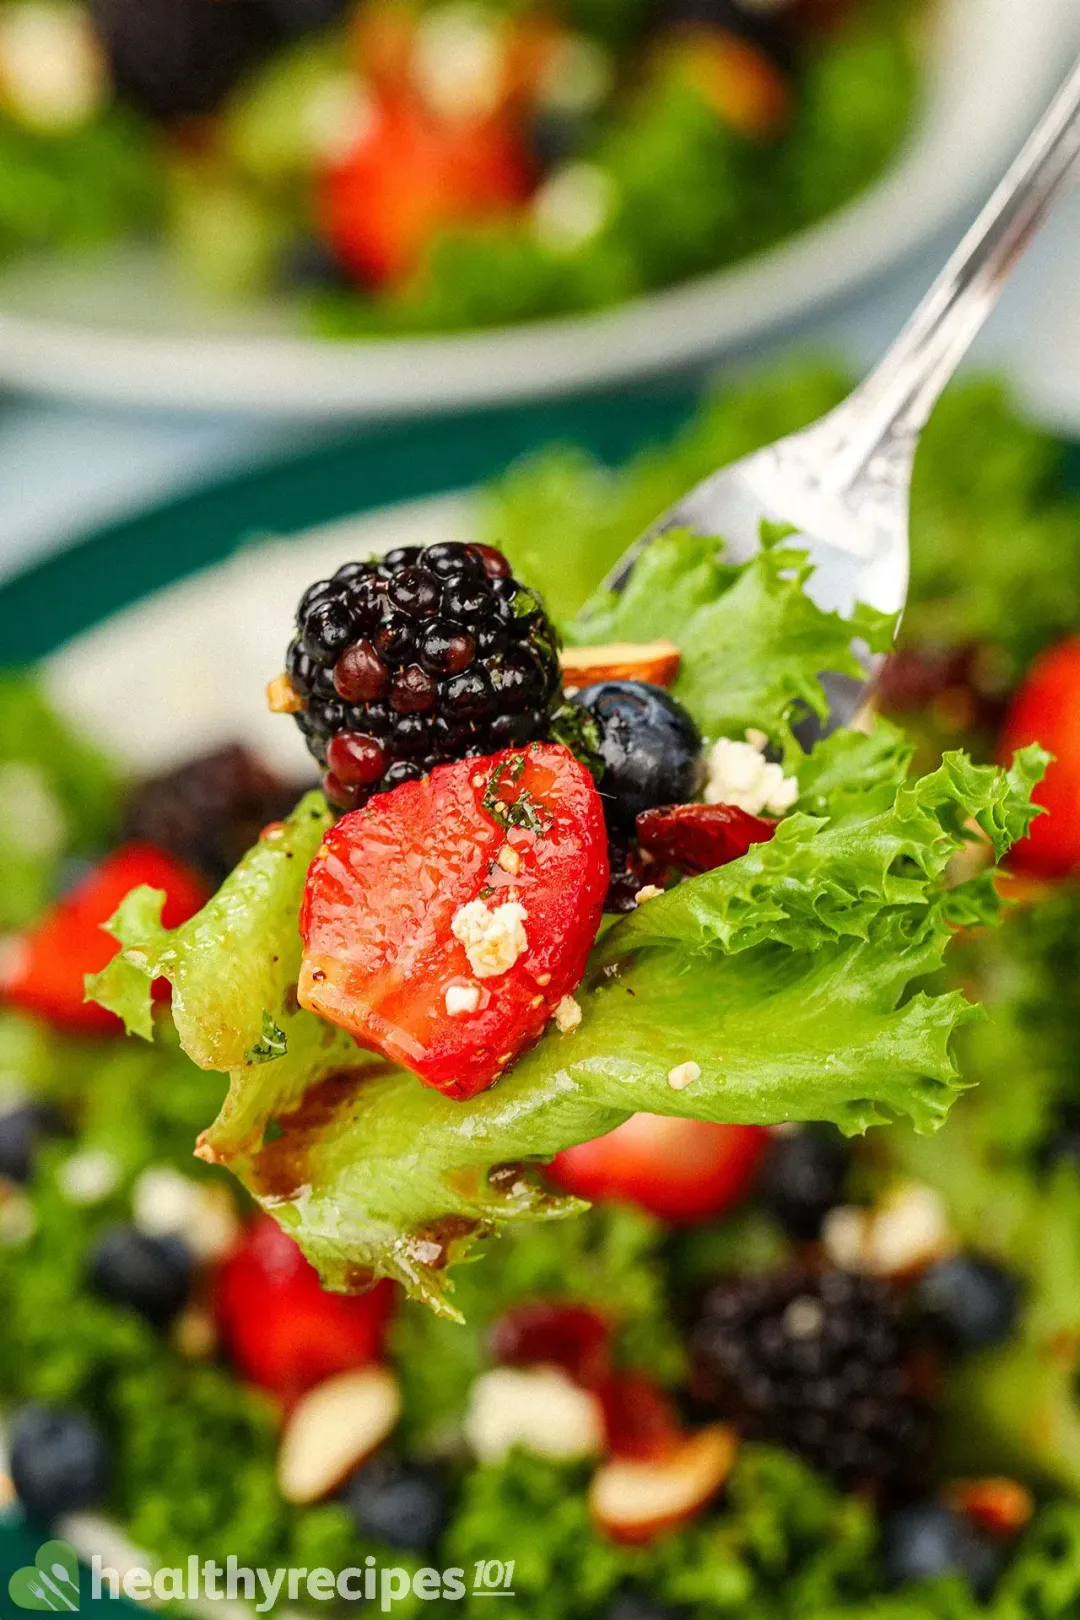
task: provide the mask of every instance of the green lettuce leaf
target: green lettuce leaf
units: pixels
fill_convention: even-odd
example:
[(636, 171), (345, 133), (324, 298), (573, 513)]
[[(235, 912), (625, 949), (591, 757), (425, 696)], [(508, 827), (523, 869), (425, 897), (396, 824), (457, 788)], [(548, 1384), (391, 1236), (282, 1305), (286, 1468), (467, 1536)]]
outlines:
[(683, 659), (673, 693), (690, 709), (706, 737), (741, 736), (749, 727), (760, 728), (792, 758), (800, 754), (791, 727), (807, 710), (823, 719), (828, 714), (828, 699), (818, 675), (824, 670), (859, 678), (865, 673), (851, 645), (859, 637), (875, 652), (891, 647), (896, 619), (860, 604), (850, 619), (820, 609), (804, 588), (812, 570), (804, 550), (784, 544), (763, 525), (761, 552), (743, 567), (724, 562), (722, 542), (679, 530), (663, 535), (643, 552), (622, 594), (599, 593), (568, 628), (567, 639), (577, 644), (649, 641), (676, 632)]
[[(638, 1110), (731, 1122), (832, 1121), (850, 1133), (901, 1115), (928, 1131), (939, 1125), (960, 1085), (949, 1038), (974, 1012), (958, 992), (935, 996), (911, 988), (941, 965), (955, 903), (945, 873), (976, 819), (1000, 848), (1030, 820), (1029, 793), (1043, 757), (1032, 749), (1009, 774), (955, 757), (922, 783), (902, 784), (888, 810), (846, 811), (835, 826), (826, 818), (794, 815), (771, 844), (647, 904), (606, 933), (579, 997), (584, 1018), (574, 1035), (549, 1031), (496, 1087), (462, 1104), (363, 1054), (343, 1035), (295, 1008), (291, 993), (299, 963), (296, 920), (307, 866), (327, 824), (321, 799), (307, 798), (282, 831), (260, 842), (199, 916), (171, 934), (161, 931), (157, 903), (144, 893), (129, 897), (112, 925), (124, 948), (91, 988), (138, 1030), (148, 1018), (150, 982), (160, 975), (174, 983), (174, 1015), (185, 1049), (200, 1065), (230, 1070), (230, 1099), (200, 1151), (230, 1166), (299, 1241), (331, 1287), (349, 1290), (373, 1274), (394, 1276), (415, 1296), (452, 1315), (446, 1271), (499, 1224), (574, 1215), (579, 1202), (552, 1196), (528, 1165), (607, 1131)], [(998, 905), (992, 886), (977, 884), (967, 909), (988, 921)], [(267, 1013), (288, 1045), (284, 1057), (266, 1057), (264, 1023)], [(673, 1090), (668, 1073), (689, 1060), (701, 1074), (685, 1091)], [(826, 764), (836, 773), (845, 743), (830, 742)], [(867, 749), (861, 734), (845, 734), (859, 758)]]

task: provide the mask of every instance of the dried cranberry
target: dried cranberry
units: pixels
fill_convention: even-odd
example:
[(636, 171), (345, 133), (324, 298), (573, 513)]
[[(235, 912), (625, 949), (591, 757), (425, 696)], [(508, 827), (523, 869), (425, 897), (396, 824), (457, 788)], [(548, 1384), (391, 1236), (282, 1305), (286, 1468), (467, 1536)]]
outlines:
[(745, 854), (752, 845), (769, 841), (773, 837), (776, 824), (750, 814), (734, 806), (722, 804), (683, 804), (644, 811), (636, 817), (636, 827), (639, 843), (656, 861), (677, 867), (686, 875), (698, 875), (729, 863)]
[(599, 1383), (607, 1378), (611, 1325), (603, 1316), (588, 1306), (557, 1300), (542, 1300), (515, 1306), (498, 1320), (491, 1331), (490, 1346), (493, 1359), (505, 1364), (523, 1366), (546, 1364), (558, 1366), (577, 1382), (586, 1386)]

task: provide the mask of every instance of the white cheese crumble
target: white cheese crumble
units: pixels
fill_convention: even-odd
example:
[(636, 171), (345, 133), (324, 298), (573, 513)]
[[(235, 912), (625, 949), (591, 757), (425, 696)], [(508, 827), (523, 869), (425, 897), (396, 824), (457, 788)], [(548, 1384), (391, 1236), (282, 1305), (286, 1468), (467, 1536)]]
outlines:
[(673, 1067), (668, 1073), (667, 1079), (670, 1087), (676, 1091), (683, 1091), (700, 1079), (702, 1072), (700, 1065), (694, 1061), (690, 1060)]
[(594, 163), (574, 162), (556, 171), (540, 186), (532, 201), (533, 228), (537, 237), (545, 247), (558, 254), (573, 254), (597, 236), (606, 224), (612, 212), (615, 199), (615, 188), (610, 176)]
[(527, 917), (526, 909), (517, 901), (505, 902), (491, 911), (483, 900), (477, 899), (459, 908), (452, 920), (451, 929), (454, 935), (464, 946), (472, 970), (479, 979), (495, 977), (505, 974), (528, 948), (528, 940), (523, 924)]
[(921, 1183), (905, 1183), (894, 1188), (873, 1208), (839, 1206), (828, 1213), (822, 1231), (823, 1246), (833, 1263), (843, 1268), (888, 1277), (910, 1272), (950, 1253), (954, 1246), (944, 1203), (935, 1189)]
[(481, 997), (480, 987), (474, 985), (452, 984), (447, 986), (444, 999), (447, 1014), (451, 1016), (469, 1015), (477, 1011)]
[(709, 752), (705, 793), (706, 802), (732, 805), (750, 814), (781, 816), (791, 809), (799, 794), (797, 778), (785, 776), (781, 765), (765, 760), (762, 750), (765, 740), (760, 732), (748, 732), (746, 741), (741, 742), (728, 738), (720, 738)]
[(69, 1203), (80, 1206), (92, 1206), (103, 1202), (115, 1191), (121, 1180), (122, 1168), (118, 1159), (106, 1150), (87, 1149), (76, 1153), (69, 1157), (60, 1168), (58, 1179), (62, 1194)]
[(0, 81), (6, 103), (18, 122), (37, 130), (56, 133), (74, 129), (88, 122), (104, 104), (108, 94), (107, 75), (103, 56), (90, 24), (81, 9), (62, 0), (30, 0), (27, 4), (5, 7), (0, 18)]
[(664, 893), (663, 889), (653, 884), (649, 884), (644, 886), (635, 893), (635, 904), (639, 906), (649, 901), (658, 897)]
[(463, 1426), (466, 1440), (477, 1457), (484, 1461), (499, 1460), (517, 1445), (552, 1460), (571, 1461), (599, 1454), (604, 1445), (605, 1429), (602, 1409), (596, 1396), (580, 1388), (559, 1368), (545, 1366), (526, 1369), (501, 1367), (481, 1375), (472, 1386)]
[(582, 1008), (573, 996), (567, 995), (560, 1000), (555, 1009), (554, 1018), (557, 1029), (564, 1035), (572, 1033), (580, 1026), (582, 1019)]
[(131, 1193), (134, 1225), (145, 1235), (155, 1237), (172, 1235), (182, 1237), (197, 1256), (208, 1260), (223, 1258), (234, 1246), (240, 1232), (234, 1204), (226, 1187), (202, 1185), (171, 1167), (162, 1165), (148, 1167), (138, 1178)]

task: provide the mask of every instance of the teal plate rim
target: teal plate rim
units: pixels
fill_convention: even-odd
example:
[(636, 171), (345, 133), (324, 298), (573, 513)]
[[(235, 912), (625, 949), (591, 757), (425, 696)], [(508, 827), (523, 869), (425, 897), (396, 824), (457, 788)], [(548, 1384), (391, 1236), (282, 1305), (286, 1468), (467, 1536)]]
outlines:
[(555, 442), (586, 449), (608, 464), (618, 464), (647, 443), (666, 440), (691, 417), (704, 392), (701, 384), (628, 390), (616, 396), (590, 396), (557, 403), (498, 409), (375, 428), (199, 488), (92, 533), (0, 583), (0, 665), (16, 667), (36, 662), (79, 633), (157, 589), (220, 561), (252, 536), (296, 532), (401, 501), (471, 487), (491, 479), (524, 454)]

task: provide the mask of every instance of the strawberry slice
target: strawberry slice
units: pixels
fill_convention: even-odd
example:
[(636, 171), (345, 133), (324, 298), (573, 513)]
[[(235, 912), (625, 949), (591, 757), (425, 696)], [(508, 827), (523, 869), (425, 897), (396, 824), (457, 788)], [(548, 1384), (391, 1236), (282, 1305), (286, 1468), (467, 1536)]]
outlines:
[(768, 841), (773, 837), (777, 824), (746, 812), (733, 805), (687, 803), (645, 811), (637, 817), (636, 830), (641, 847), (662, 864), (678, 867), (685, 875), (700, 875), (743, 856), (752, 845)]
[(638, 1113), (606, 1135), (560, 1152), (549, 1166), (549, 1177), (563, 1190), (590, 1200), (616, 1200), (633, 1204), (673, 1224), (691, 1223), (714, 1218), (737, 1205), (749, 1194), (760, 1161), (770, 1140), (768, 1131), (761, 1127), (721, 1124)]
[[(2, 990), (7, 1002), (73, 1032), (122, 1033), (121, 1021), (96, 1003), (84, 1001), (84, 976), (101, 970), (117, 952), (120, 945), (102, 929), (130, 890), (144, 884), (167, 893), (162, 918), (167, 929), (177, 927), (199, 911), (209, 896), (209, 888), (196, 873), (154, 845), (133, 842), (110, 854), (14, 944), (5, 962)], [(165, 980), (154, 989), (162, 1000), (169, 992)]]
[(609, 872), (602, 804), (592, 778), (567, 749), (556, 744), (534, 744), (481, 759), (469, 759), (438, 767), (427, 777), (373, 797), (365, 807), (344, 816), (328, 834), (309, 872), (300, 924), (305, 949), (298, 991), (301, 1004), (417, 1073), (425, 1083), (457, 1099), (468, 1098), (489, 1086), (542, 1031), (561, 999), (579, 984), (599, 925)]
[(249, 1381), (276, 1394), (288, 1405), (329, 1378), (380, 1359), (394, 1303), (393, 1285), (383, 1282), (362, 1296), (343, 1296), (322, 1290), (317, 1274), (296, 1245), (270, 1216), (259, 1216), (249, 1225), (239, 1246), (218, 1271), (214, 1287), (214, 1308), (222, 1340), (240, 1371)]
[(324, 230), (344, 267), (366, 285), (399, 285), (417, 268), (434, 236), (454, 226), (505, 216), (519, 207), (532, 190), (532, 177), (523, 147), (510, 123), (498, 116), (480, 121), (439, 120), (407, 96), (384, 96), (377, 104), (370, 127), (350, 153), (328, 169), (322, 179), (320, 209)]
[(1032, 798), (1049, 813), (1036, 817), (1029, 834), (1011, 852), (1010, 863), (1016, 870), (1042, 878), (1066, 877), (1080, 873), (1080, 636), (1072, 636), (1051, 647), (1035, 662), (1011, 704), (1001, 736), (999, 758), (1008, 763), (1015, 751), (1031, 743), (1040, 743), (1055, 756)]

